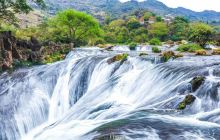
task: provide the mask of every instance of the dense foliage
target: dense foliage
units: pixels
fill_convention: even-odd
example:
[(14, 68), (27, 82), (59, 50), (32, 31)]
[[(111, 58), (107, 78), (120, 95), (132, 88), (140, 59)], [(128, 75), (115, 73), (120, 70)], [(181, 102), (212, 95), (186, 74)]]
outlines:
[[(16, 23), (16, 19), (15, 14), (18, 13), (29, 13), (32, 9), (30, 5), (28, 4), (27, 0), (0, 0), (0, 24), (1, 22), (2, 21), (7, 22), (12, 24)], [(31, 1), (37, 4), (41, 7), (45, 7), (44, 1), (42, 0), (33, 0)]]
[(77, 11), (69, 9), (62, 12), (60, 12), (54, 17), (48, 21), (49, 31), (51, 36), (54, 37), (55, 41), (58, 41), (70, 43), (74, 43), (75, 46), (79, 46), (84, 44), (84, 45), (93, 39), (98, 37), (101, 35), (102, 31), (100, 27), (98, 22), (93, 17), (82, 12)]

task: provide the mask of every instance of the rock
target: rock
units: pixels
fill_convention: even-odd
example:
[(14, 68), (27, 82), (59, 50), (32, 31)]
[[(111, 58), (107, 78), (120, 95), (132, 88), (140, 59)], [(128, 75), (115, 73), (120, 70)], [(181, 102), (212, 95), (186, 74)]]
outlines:
[(41, 46), (39, 42), (35, 37), (31, 37), (31, 41), (30, 39), (31, 43), (31, 47), (29, 48), (33, 51), (39, 51), (41, 48)]
[(220, 55), (220, 48), (217, 48), (215, 49), (212, 50), (212, 55)]
[(166, 62), (171, 58), (175, 58), (175, 53), (172, 51), (166, 51), (162, 53), (162, 59)]
[(138, 55), (140, 56), (145, 56), (149, 54), (143, 52)]
[(111, 64), (117, 61), (126, 61), (128, 56), (128, 54), (124, 53), (126, 54), (119, 54), (107, 60), (107, 63), (110, 64)]
[(201, 76), (196, 76), (198, 77), (194, 77), (190, 82), (192, 86), (192, 91), (194, 92), (204, 83), (205, 79), (205, 77)]
[(179, 102), (178, 109), (181, 110), (182, 110), (186, 108), (186, 106), (191, 104), (195, 101), (196, 97), (192, 95), (187, 95), (184, 100), (180, 103)]
[(202, 49), (203, 50), (198, 50), (194, 53), (196, 53), (196, 55), (205, 56), (207, 55), (207, 52), (206, 51)]

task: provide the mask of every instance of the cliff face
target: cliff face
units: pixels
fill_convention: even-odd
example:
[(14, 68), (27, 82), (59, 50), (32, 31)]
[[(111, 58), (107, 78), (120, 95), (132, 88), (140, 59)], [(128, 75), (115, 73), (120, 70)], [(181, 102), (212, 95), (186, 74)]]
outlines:
[(0, 69), (2, 70), (6, 70), (12, 68), (13, 60), (14, 59), (22, 59), (22, 57), (19, 52), (17, 48), (17, 44), (16, 44), (17, 42), (15, 37), (13, 36), (12, 35), (10, 31), (6, 32), (4, 32), (0, 33)]

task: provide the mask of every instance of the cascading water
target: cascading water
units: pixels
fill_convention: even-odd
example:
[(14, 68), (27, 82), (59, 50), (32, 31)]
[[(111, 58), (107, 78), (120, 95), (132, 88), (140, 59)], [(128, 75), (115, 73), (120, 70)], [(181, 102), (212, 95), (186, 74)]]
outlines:
[[(175, 140), (220, 139), (220, 103), (219, 99), (220, 81), (220, 58), (211, 56), (207, 57), (187, 57), (181, 58), (161, 64), (160, 57), (154, 56), (139, 57), (136, 52), (131, 52), (127, 60), (123, 62), (116, 62), (109, 64), (107, 60), (120, 52), (115, 51), (109, 52), (97, 49), (79, 49), (70, 53), (64, 61), (58, 62), (50, 65), (38, 66), (28, 69), (22, 69), (10, 74), (2, 74), (0, 77), (0, 140), (14, 140), (18, 139), (27, 140), (61, 140), (81, 140), (120, 139)], [(195, 95), (196, 99), (191, 105), (187, 105), (184, 110), (178, 110), (178, 104), (189, 94)], [(198, 75), (206, 77), (204, 82), (196, 91), (192, 91), (191, 80)]]

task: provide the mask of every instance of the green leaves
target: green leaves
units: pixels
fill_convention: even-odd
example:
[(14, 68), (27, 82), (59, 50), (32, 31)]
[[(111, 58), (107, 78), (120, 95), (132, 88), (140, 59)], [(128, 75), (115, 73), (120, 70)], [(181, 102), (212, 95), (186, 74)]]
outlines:
[[(33, 9), (28, 5), (27, 0), (0, 0), (0, 23), (1, 21), (6, 22), (11, 24), (15, 24), (17, 21), (16, 17), (15, 16), (16, 13), (26, 13), (26, 14), (30, 12)], [(38, 4), (41, 8), (45, 7), (44, 1), (42, 0), (32, 0), (32, 2)]]
[(102, 31), (100, 27), (98, 22), (91, 16), (85, 13), (77, 11), (70, 9), (63, 11), (58, 13), (55, 17), (49, 20), (49, 26), (51, 33), (52, 34), (56, 35), (58, 37), (57, 40), (62, 40), (65, 42), (71, 42), (75, 44), (75, 46), (83, 45), (82, 44), (83, 42), (87, 42), (89, 40), (99, 37), (102, 33)]
[(198, 23), (192, 23), (190, 26), (190, 34), (189, 39), (194, 42), (198, 43), (200, 46), (204, 46), (209, 40), (210, 42), (211, 37), (213, 33), (213, 28), (210, 26), (204, 23), (196, 22)]

